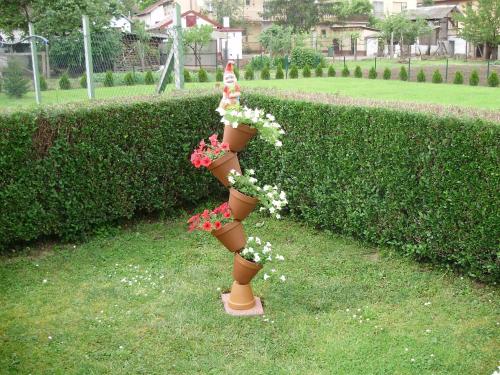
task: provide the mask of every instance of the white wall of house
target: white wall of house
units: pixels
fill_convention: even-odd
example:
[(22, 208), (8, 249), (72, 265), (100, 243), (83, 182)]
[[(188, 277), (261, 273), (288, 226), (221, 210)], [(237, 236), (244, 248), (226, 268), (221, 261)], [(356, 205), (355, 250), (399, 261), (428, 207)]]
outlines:
[(116, 18), (118, 17), (113, 17), (110, 22), (110, 27), (117, 29), (120, 29), (121, 31), (130, 33), (132, 28), (131, 22), (128, 18), (124, 17)]
[(222, 53), (224, 58), (226, 43), (227, 41), (227, 57), (234, 60), (242, 58), (242, 31), (232, 31), (228, 32), (220, 31), (214, 31), (213, 35), (214, 39), (217, 39), (218, 52)]

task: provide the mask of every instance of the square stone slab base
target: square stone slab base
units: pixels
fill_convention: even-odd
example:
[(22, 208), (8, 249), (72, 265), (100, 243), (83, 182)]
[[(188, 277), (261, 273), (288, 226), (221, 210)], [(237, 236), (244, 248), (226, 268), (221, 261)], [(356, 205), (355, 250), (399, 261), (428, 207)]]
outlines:
[(256, 302), (255, 306), (251, 309), (245, 310), (236, 310), (229, 307), (228, 302), (230, 294), (231, 293), (226, 293), (221, 295), (224, 306), (224, 308), (227, 314), (235, 316), (254, 316), (263, 315), (264, 313), (263, 307), (261, 301), (259, 297), (255, 297), (256, 301)]

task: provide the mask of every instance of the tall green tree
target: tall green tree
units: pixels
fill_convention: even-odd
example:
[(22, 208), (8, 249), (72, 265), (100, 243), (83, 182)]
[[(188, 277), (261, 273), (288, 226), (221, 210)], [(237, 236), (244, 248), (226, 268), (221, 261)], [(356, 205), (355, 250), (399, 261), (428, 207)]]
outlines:
[(223, 17), (229, 17), (232, 24), (238, 24), (242, 22), (243, 14), (243, 7), (244, 1), (240, 0), (210, 0), (206, 2), (209, 8), (211, 8), (218, 22), (223, 23)]
[(293, 42), (293, 29), (290, 27), (278, 25), (272, 25), (261, 33), (259, 37), (260, 42), (265, 51), (269, 53), (273, 56), (280, 55), (284, 55), (290, 52), (292, 48)]
[(201, 67), (202, 64), (201, 59), (201, 51), (204, 46), (209, 43), (212, 38), (212, 34), (213, 30), (212, 26), (208, 25), (203, 25), (201, 26), (191, 27), (184, 30), (183, 33), (183, 40), (184, 44), (187, 48), (191, 49), (194, 55), (195, 59), (195, 65), (199, 65)]
[(497, 48), (500, 43), (500, 0), (478, 0), (477, 6), (467, 5), (462, 14), (455, 14), (455, 20), (463, 24), (459, 31), (459, 35), (466, 40), (476, 44), (483, 43), (485, 47), (483, 55), (484, 59), (497, 58)]

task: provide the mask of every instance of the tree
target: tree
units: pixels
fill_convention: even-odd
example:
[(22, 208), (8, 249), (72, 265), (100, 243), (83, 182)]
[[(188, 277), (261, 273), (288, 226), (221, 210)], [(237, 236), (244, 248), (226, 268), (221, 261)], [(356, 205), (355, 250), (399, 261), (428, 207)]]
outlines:
[(25, 78), (23, 74), (23, 70), (20, 63), (17, 60), (11, 59), (8, 62), (7, 67), (4, 73), (3, 83), (4, 89), (6, 93), (9, 97), (13, 97), (20, 98), (28, 92), (29, 86), (29, 81)]
[(133, 27), (133, 31), (137, 39), (133, 45), (136, 52), (139, 57), (141, 63), (141, 67), (142, 71), (145, 71), (146, 65), (146, 56), (151, 53), (156, 51), (156, 49), (153, 49), (150, 44), (151, 37), (150, 33), (146, 29), (144, 23), (140, 21), (134, 22)]
[(213, 28), (209, 25), (198, 26), (184, 29), (183, 34), (183, 39), (185, 46), (189, 47), (193, 52), (195, 59), (195, 66), (202, 66), (200, 53), (203, 47), (211, 41), (212, 37)]
[(479, 83), (479, 75), (477, 70), (475, 68), (471, 73), (470, 77), (469, 78), (469, 84), (472, 86), (477, 86)]
[(475, 44), (484, 43), (485, 49), (483, 53), (483, 58), (488, 59), (492, 58), (497, 59), (496, 51), (500, 41), (500, 0), (478, 0), (477, 5), (468, 4), (465, 8), (462, 14), (458, 13), (454, 17), (456, 21), (460, 22), (462, 26), (459, 30), (459, 36), (468, 41)]
[(260, 34), (259, 39), (260, 42), (265, 51), (269, 53), (272, 56), (282, 56), (288, 54), (292, 49), (293, 31), (292, 27), (287, 27), (273, 24), (273, 25), (266, 29)]
[(239, 0), (211, 0), (206, 2), (208, 7), (212, 9), (215, 16), (218, 22), (222, 23), (224, 17), (229, 17), (231, 24), (236, 23), (236, 24), (240, 23), (243, 17), (243, 1)]

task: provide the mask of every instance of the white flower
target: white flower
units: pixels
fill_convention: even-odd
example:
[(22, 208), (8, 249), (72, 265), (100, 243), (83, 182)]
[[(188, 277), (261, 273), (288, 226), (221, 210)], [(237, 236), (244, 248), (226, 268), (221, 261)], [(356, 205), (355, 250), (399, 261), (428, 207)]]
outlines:
[(250, 177), (249, 180), (252, 184), (255, 184), (258, 180), (256, 178), (252, 177)]
[(47, 283), (48, 281), (49, 280), (45, 279), (44, 278), (43, 283)]
[(254, 175), (255, 173), (254, 169), (249, 169), (248, 172), (250, 175)]
[(259, 210), (261, 212), (265, 211), (267, 209), (264, 207), (260, 207)]
[(269, 211), (271, 214), (275, 213), (276, 209), (274, 207), (270, 207), (269, 210)]
[(274, 269), (271, 269), (271, 272), (274, 273), (276, 272), (276, 269), (272, 268)]
[(264, 247), (262, 252), (265, 254), (271, 251), (271, 249), (269, 247), (265, 246)]
[(225, 109), (220, 107), (215, 110), (222, 116), (224, 116), (226, 113)]
[(277, 147), (281, 147), (282, 146), (282, 142), (279, 140), (278, 139), (275, 143), (276, 148)]
[(248, 242), (254, 241), (254, 237), (252, 236), (248, 238)]
[(265, 273), (263, 277), (265, 281), (266, 280), (271, 277), (266, 273)]
[(266, 191), (270, 190), (271, 188), (271, 186), (269, 185), (264, 185), (263, 190)]
[(258, 253), (255, 253), (254, 256), (254, 260), (257, 264), (261, 259)]
[(281, 260), (279, 261), (283, 261), (286, 259), (281, 255), (276, 255), (276, 259)]
[(281, 204), (281, 201), (274, 200), (270, 203), (273, 203), (271, 204), (277, 208), (280, 208)]
[(233, 128), (237, 128), (239, 124), (236, 120), (235, 122), (232, 122), (231, 125)]
[(275, 219), (279, 219), (277, 220), (281, 219), (281, 215), (277, 213), (275, 217), (277, 218)]
[(281, 191), (279, 195), (279, 197), (281, 200), (285, 200), (286, 198), (286, 193), (283, 191)]
[(235, 182), (236, 182), (234, 177), (230, 176), (229, 175), (228, 180), (230, 184), (235, 184)]
[(256, 243), (260, 245), (261, 245), (261, 239), (258, 237), (256, 237), (255, 240)]
[(280, 280), (283, 282), (287, 281), (286, 280), (286, 279), (285, 275), (281, 275), (283, 276), (280, 276)]

